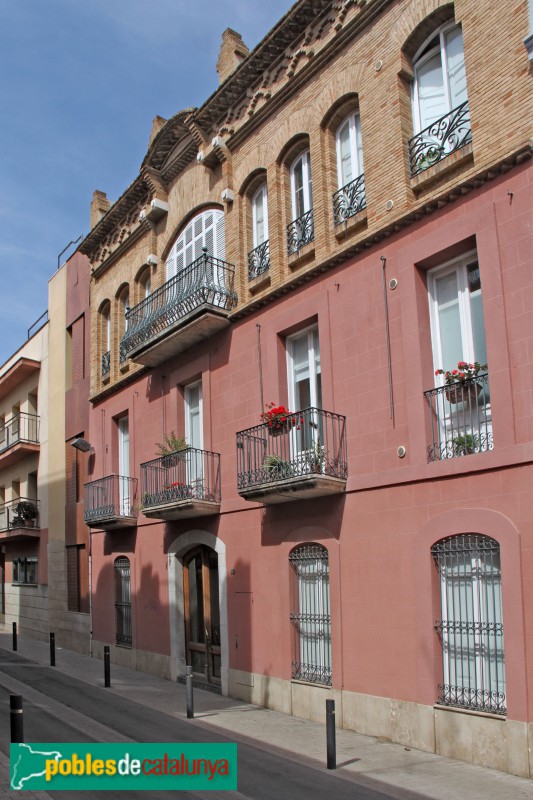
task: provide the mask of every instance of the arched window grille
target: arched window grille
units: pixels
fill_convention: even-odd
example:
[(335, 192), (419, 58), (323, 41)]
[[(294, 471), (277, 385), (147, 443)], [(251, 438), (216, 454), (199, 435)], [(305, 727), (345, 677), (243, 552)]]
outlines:
[(124, 557), (119, 557), (114, 560), (115, 582), (115, 594), (116, 644), (121, 646), (128, 647), (132, 647), (131, 608), (131, 592), (130, 563), (128, 558)]
[(442, 618), (434, 624), (442, 643), (443, 681), (439, 688), (438, 702), (449, 706), (506, 715), (506, 695), (501, 580), (500, 550), (498, 542), (491, 538), (476, 534), (463, 534), (444, 539), (433, 545), (431, 550), (440, 578), (441, 610)]
[(331, 655), (331, 629), (328, 550), (317, 544), (308, 544), (296, 548), (288, 555), (291, 569), (291, 608), (290, 617), (293, 633), (293, 647), (292, 678), (330, 686), (332, 682)]

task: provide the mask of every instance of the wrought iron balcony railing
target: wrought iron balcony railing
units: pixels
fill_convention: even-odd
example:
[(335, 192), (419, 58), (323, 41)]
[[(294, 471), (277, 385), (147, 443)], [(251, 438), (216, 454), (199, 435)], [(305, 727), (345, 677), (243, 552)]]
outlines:
[(40, 501), (35, 499), (23, 498), (22, 497), (0, 505), (0, 531), (7, 531), (11, 529), (23, 527), (34, 528), (39, 528), (39, 521)]
[(189, 447), (141, 464), (141, 504), (143, 510), (148, 510), (152, 507), (171, 504), (186, 500), (196, 500), (220, 503), (221, 498), (220, 487), (220, 454), (212, 452)]
[(90, 526), (99, 526), (106, 527), (106, 523), (111, 525), (122, 520), (126, 521), (137, 517), (138, 513), (137, 500), (137, 478), (115, 475), (110, 475), (85, 484), (84, 489), (84, 515), (85, 523)]
[(265, 423), (237, 433), (237, 476), (238, 490), (246, 490), (256, 486), (317, 475), (347, 480), (347, 458), (345, 417), (334, 413), (315, 408), (308, 408), (290, 415), (286, 424), (274, 430)]
[(428, 448), (428, 462), (475, 454), (493, 449), (493, 441), (488, 374), (483, 374), (462, 383), (455, 383), (423, 392), (429, 407), (431, 431), (431, 442)]
[(466, 101), (436, 121), (409, 140), (409, 159), (411, 176), (413, 177), (422, 172), (429, 167), (442, 160), (468, 143), (472, 141), (472, 134), (468, 102)]
[(111, 354), (109, 350), (108, 352), (103, 353), (101, 357), (101, 375), (103, 379), (108, 376), (110, 372), (110, 358)]
[(364, 173), (354, 180), (337, 191), (332, 195), (333, 205), (334, 224), (338, 225), (347, 221), (347, 219), (356, 215), (366, 207), (366, 197)]
[(177, 322), (203, 306), (208, 305), (219, 311), (230, 311), (238, 300), (234, 291), (234, 266), (205, 253), (127, 312), (127, 330), (121, 342), (121, 351), (128, 357), (132, 351), (149, 342)]
[(248, 253), (248, 280), (252, 280), (265, 273), (270, 269), (270, 261), (269, 240), (266, 240), (258, 246)]
[(40, 417), (36, 415), (20, 412), (0, 427), (0, 453), (9, 448), (21, 443), (35, 444), (39, 444), (39, 435)]
[(314, 240), (314, 229), (313, 208), (300, 217), (292, 221), (287, 227), (287, 243), (288, 255), (299, 252), (304, 246)]

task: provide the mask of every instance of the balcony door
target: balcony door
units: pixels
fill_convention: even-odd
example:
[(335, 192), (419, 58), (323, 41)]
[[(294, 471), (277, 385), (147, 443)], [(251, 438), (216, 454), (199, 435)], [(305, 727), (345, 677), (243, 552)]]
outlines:
[[(290, 411), (302, 411), (310, 407), (318, 409), (322, 409), (321, 368), (319, 344), (318, 327), (313, 326), (287, 339), (288, 388), (289, 406)], [(318, 455), (318, 449), (323, 446), (322, 420), (319, 414), (312, 413), (305, 416), (304, 421), (298, 428), (291, 430), (291, 461), (297, 460), (303, 465), (312, 456)]]
[(219, 291), (226, 292), (226, 276), (223, 266), (209, 259), (205, 267), (201, 262), (191, 270), (191, 265), (204, 254), (205, 247), (208, 255), (215, 259), (225, 261), (225, 244), (224, 211), (216, 209), (210, 209), (194, 216), (179, 236), (170, 253), (166, 263), (166, 281), (176, 278), (169, 287), (169, 302), (180, 302), (195, 292), (212, 290), (212, 295), (208, 295), (210, 304), (223, 306), (226, 296), (219, 297)]
[(205, 546), (201, 546), (188, 553), (183, 562), (183, 572), (185, 623), (186, 651), (187, 665), (192, 666), (193, 674), (201, 681), (212, 684), (221, 684), (221, 655), (218, 556), (214, 550)]
[(188, 445), (191, 449), (189, 458), (187, 462), (187, 484), (191, 486), (194, 497), (202, 497), (204, 480), (203, 467), (203, 438), (202, 389), (201, 382), (196, 382), (185, 387), (185, 437)]
[(118, 448), (119, 476), (118, 480), (119, 486), (119, 514), (122, 516), (129, 516), (131, 507), (130, 488), (130, 459), (129, 436), (129, 423), (128, 416), (124, 416), (119, 420), (118, 427)]
[[(487, 363), (487, 356), (480, 273), (477, 256), (475, 251), (467, 256), (449, 263), (428, 273), (428, 287), (434, 369), (454, 370), (459, 361)], [(482, 392), (474, 403), (444, 403), (440, 434), (443, 441), (450, 438), (450, 431), (458, 430), (461, 434), (479, 435), (480, 422), (477, 418), (483, 411), (483, 436), (490, 438), (492, 433), (489, 384), (485, 383)], [(438, 376), (436, 380), (437, 387), (444, 384), (443, 376)]]

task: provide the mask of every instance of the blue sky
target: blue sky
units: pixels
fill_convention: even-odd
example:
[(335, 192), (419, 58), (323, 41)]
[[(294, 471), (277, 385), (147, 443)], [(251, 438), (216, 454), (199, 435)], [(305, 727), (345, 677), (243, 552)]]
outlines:
[(157, 114), (167, 118), (184, 107), (201, 105), (218, 85), (216, 66), (223, 30), (228, 26), (240, 32), (251, 50), (292, 5), (291, 0), (152, 0), (4, 0), (0, 13), (0, 265), (3, 289), (0, 302), (0, 365), (26, 340), (27, 329), (47, 307), (47, 281), (57, 268), (58, 255), (69, 242), (88, 232), (91, 195), (96, 188), (103, 191), (114, 202), (136, 175), (147, 148), (153, 117)]

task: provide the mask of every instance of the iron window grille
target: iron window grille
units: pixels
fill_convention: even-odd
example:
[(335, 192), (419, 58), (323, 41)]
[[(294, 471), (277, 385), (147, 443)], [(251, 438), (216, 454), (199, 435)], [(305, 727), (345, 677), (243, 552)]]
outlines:
[(439, 541), (431, 549), (440, 580), (442, 619), (435, 622), (435, 628), (442, 644), (443, 681), (439, 686), (438, 703), (448, 706), (503, 715), (507, 713), (501, 585), (500, 547), (492, 538), (476, 534), (464, 534)]
[(314, 229), (313, 208), (287, 225), (287, 243), (288, 255), (299, 252), (303, 247), (314, 240)]
[(252, 280), (269, 271), (270, 267), (270, 258), (269, 241), (268, 239), (248, 253), (248, 280)]
[(101, 376), (104, 378), (108, 376), (110, 372), (110, 361), (111, 355), (110, 351), (106, 351), (108, 352), (103, 353), (101, 359)]
[(308, 544), (295, 548), (289, 555), (289, 562), (291, 570), (291, 606), (290, 619), (293, 635), (292, 679), (331, 686), (332, 682), (331, 651), (331, 629), (328, 552), (324, 547), (314, 544)]
[(129, 559), (125, 557), (119, 557), (114, 561), (115, 579), (115, 608), (116, 630), (115, 640), (117, 645), (128, 647), (132, 647), (131, 608), (131, 576)]
[(411, 176), (413, 177), (442, 160), (472, 141), (472, 134), (468, 102), (466, 101), (434, 122), (408, 141), (409, 159)]
[(428, 447), (428, 462), (442, 460), (493, 450), (493, 438), (490, 405), (489, 379), (486, 373), (461, 383), (457, 382), (453, 384), (425, 391), (424, 394), (429, 406), (431, 433), (430, 443)]
[(151, 342), (177, 323), (206, 304), (220, 311), (229, 312), (237, 302), (237, 297), (234, 291), (234, 266), (205, 252), (202, 255), (135, 306), (126, 313), (127, 330), (121, 342), (121, 354), (126, 358), (136, 349)]
[(366, 196), (364, 174), (358, 177), (334, 193), (332, 197), (333, 203), (333, 207), (334, 223), (336, 226), (345, 222), (350, 218), (356, 215), (366, 207)]
[(137, 479), (125, 476), (110, 475), (88, 483), (84, 485), (84, 517), (86, 524), (96, 523), (118, 517), (137, 517), (138, 512), (137, 503)]
[(220, 503), (220, 454), (189, 447), (141, 464), (141, 502), (144, 509), (185, 500), (196, 500), (216, 502)]
[(37, 576), (37, 568), (38, 562), (37, 557), (17, 557), (12, 559), (12, 584), (22, 584), (37, 585), (38, 581)]
[(294, 478), (299, 479), (319, 474), (346, 481), (348, 474), (346, 420), (344, 416), (312, 407), (288, 415), (287, 422), (273, 437), (267, 422), (237, 433), (237, 490), (244, 490), (261, 485)]

